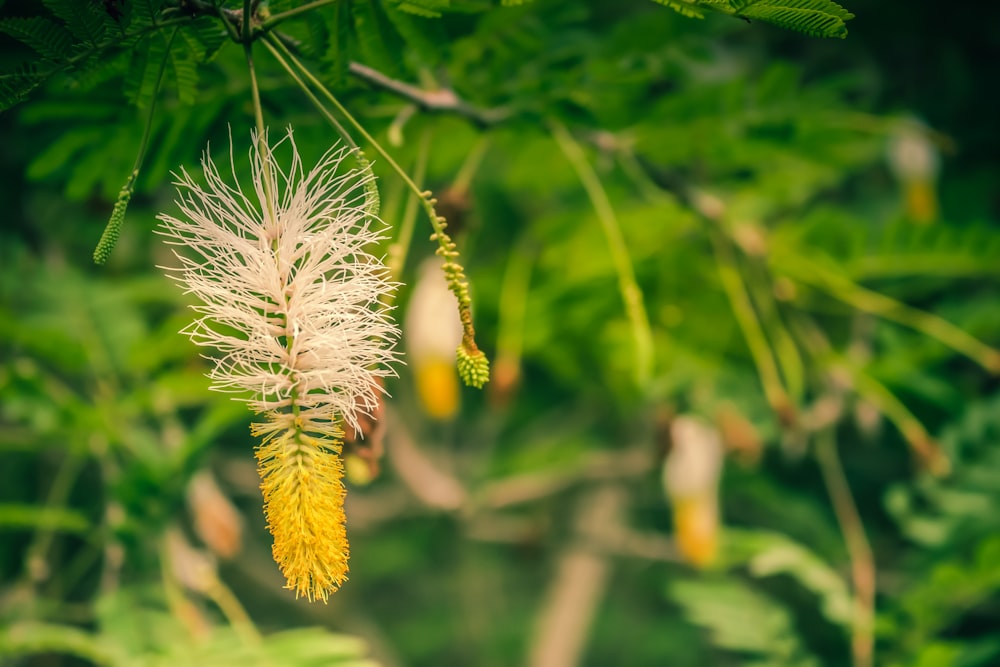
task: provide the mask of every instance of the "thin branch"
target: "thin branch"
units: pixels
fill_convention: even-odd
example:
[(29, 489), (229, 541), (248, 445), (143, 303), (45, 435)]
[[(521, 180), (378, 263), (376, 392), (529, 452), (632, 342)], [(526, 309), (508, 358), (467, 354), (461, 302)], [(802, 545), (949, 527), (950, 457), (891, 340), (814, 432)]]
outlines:
[[(611, 566), (609, 556), (593, 551), (582, 540), (565, 549), (558, 562), (556, 572), (547, 592), (545, 604), (539, 616), (534, 638), (527, 663), (534, 667), (573, 667), (579, 664), (589, 637), (589, 628), (606, 592)], [(576, 515), (577, 532), (584, 540), (595, 526), (620, 525), (623, 521), (626, 497), (623, 489), (605, 485), (591, 491), (580, 502)]]
[(366, 65), (352, 61), (349, 65), (349, 72), (359, 78), (377, 87), (384, 89), (412, 102), (425, 111), (453, 113), (467, 118), (482, 128), (497, 124), (509, 118), (513, 113), (506, 107), (482, 109), (467, 102), (451, 89), (445, 88), (434, 90), (425, 90), (411, 84), (393, 79)]
[(852, 650), (854, 667), (869, 667), (873, 666), (875, 595), (876, 567), (870, 545), (867, 539), (862, 521), (838, 456), (836, 444), (832, 430), (828, 429), (817, 435), (815, 455), (850, 557), (855, 606), (852, 626)]
[(794, 407), (782, 383), (778, 368), (762, 326), (728, 244), (728, 240), (722, 240), (720, 232), (711, 234), (720, 280), (735, 317), (749, 348), (767, 398), (768, 402), (785, 424), (794, 422)]
[[(400, 222), (398, 234), (388, 250), (388, 266), (393, 280), (400, 280), (404, 270), (415, 228), (419, 202), (416, 196), (411, 193), (406, 198), (405, 208)], [(423, 130), (418, 147), (418, 152), (413, 174), (414, 181), (419, 184), (423, 184), (430, 151), (430, 128)]]
[(913, 450), (923, 465), (933, 474), (938, 476), (947, 474), (951, 468), (949, 459), (916, 416), (883, 384), (870, 375), (858, 369), (852, 368), (846, 365), (856, 392), (874, 406), (893, 423)]
[[(266, 129), (264, 122), (258, 82), (252, 55), (252, 44), (249, 40), (243, 43), (247, 61), (251, 86), (251, 91), (258, 145), (262, 166), (262, 173), (264, 184), (265, 205), (268, 221), (272, 226), (276, 224), (275, 211), (277, 204), (276, 194), (272, 190), (270, 147), (267, 140)], [(246, 0), (245, 7), (245, 12), (249, 12), (250, 1)]]

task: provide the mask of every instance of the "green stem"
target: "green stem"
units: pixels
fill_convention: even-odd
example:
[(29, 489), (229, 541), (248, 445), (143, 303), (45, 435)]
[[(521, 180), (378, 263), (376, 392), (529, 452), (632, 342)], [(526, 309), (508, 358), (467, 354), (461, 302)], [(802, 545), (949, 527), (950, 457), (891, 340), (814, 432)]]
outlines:
[(950, 469), (950, 461), (917, 418), (890, 389), (870, 375), (844, 364), (851, 376), (856, 393), (876, 407), (899, 430), (922, 463), (935, 475), (945, 475)]
[(319, 79), (313, 75), (283, 43), (268, 34), (264, 39), (266, 43), (281, 52), (309, 81), (314, 88), (334, 106), (337, 110), (348, 122), (381, 156), (411, 190), (421, 199), (436, 233), (444, 233), (445, 226), (442, 219), (438, 216), (431, 202), (431, 195), (428, 191), (422, 190), (391, 156), (349, 112)]
[(760, 309), (762, 321), (772, 336), (774, 356), (780, 368), (788, 393), (795, 404), (801, 404), (805, 390), (805, 369), (799, 349), (784, 322), (779, 308), (774, 296), (774, 282), (765, 271), (759, 280), (753, 280), (753, 276), (749, 276), (746, 282), (754, 301)]
[(119, 193), (110, 218), (93, 253), (93, 259), (96, 264), (103, 265), (109, 257), (120, 235), (121, 229), (124, 223), (126, 210), (134, 189), (147, 148), (155, 113), (156, 105), (173, 41), (180, 27), (175, 27), (167, 40), (166, 49), (158, 70), (148, 113), (133, 168)]
[(710, 234), (713, 244), (721, 283), (752, 356), (768, 401), (783, 422), (788, 423), (794, 420), (794, 408), (782, 383), (779, 371), (762, 326), (728, 244), (728, 240), (723, 239), (720, 232), (714, 231)]
[[(258, 82), (252, 55), (252, 45), (250, 41), (245, 41), (244, 48), (248, 65), (251, 85), (251, 89), (258, 145), (262, 167), (262, 175), (264, 183), (265, 209), (269, 224), (273, 228), (276, 223), (276, 218), (274, 208), (276, 200), (272, 185), (270, 152), (264, 122)], [(249, 0), (245, 1), (245, 12), (248, 11)]]
[(651, 327), (644, 305), (642, 293), (637, 283), (631, 259), (619, 224), (605, 190), (592, 166), (588, 162), (582, 149), (562, 124), (550, 119), (548, 126), (555, 140), (577, 174), (588, 196), (600, 222), (617, 272), (620, 292), (632, 330), (635, 347), (635, 362), (636, 382), (640, 389), (645, 389), (652, 376), (653, 366), (653, 339)]
[(249, 48), (249, 45), (251, 41), (251, 22), (253, 11), (253, 0), (243, 0), (242, 21), (242, 43)]
[[(390, 273), (394, 280), (399, 280), (403, 272), (414, 232), (419, 202), (415, 196), (407, 196), (406, 203), (396, 241), (389, 247), (389, 265)], [(418, 182), (423, 182), (430, 150), (430, 130), (426, 128), (422, 134), (419, 146), (417, 159), (414, 169), (414, 179)]]
[(307, 96), (316, 108), (334, 128), (344, 141), (355, 151), (360, 151), (358, 146), (346, 129), (322, 103), (283, 56), (275, 48), (268, 39), (263, 41), (264, 45), (275, 59), (286, 71)]
[(180, 27), (175, 27), (167, 40), (166, 51), (158, 71), (155, 84), (154, 93), (150, 102), (150, 106), (137, 155), (129, 181), (129, 185), (132, 185), (142, 165), (150, 136), (157, 101), (172, 44)]
[(818, 464), (850, 557), (854, 595), (854, 616), (852, 626), (852, 650), (854, 667), (869, 667), (873, 666), (875, 594), (876, 568), (871, 548), (866, 536), (864, 527), (837, 452), (837, 447), (832, 431), (828, 429), (817, 435), (815, 451)]

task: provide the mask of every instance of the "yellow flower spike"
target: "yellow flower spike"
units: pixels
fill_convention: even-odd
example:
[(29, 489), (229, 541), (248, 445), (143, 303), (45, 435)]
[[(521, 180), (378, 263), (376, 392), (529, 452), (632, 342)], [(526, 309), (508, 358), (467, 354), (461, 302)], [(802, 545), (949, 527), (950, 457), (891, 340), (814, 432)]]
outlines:
[(345, 488), (343, 484), (344, 467), (339, 455), (340, 441), (315, 439), (293, 428), (266, 441), (256, 450), (268, 527), (274, 539), (272, 553), (287, 580), (286, 588), (313, 601), (319, 599), (325, 602), (347, 579), (349, 552), (344, 513)]

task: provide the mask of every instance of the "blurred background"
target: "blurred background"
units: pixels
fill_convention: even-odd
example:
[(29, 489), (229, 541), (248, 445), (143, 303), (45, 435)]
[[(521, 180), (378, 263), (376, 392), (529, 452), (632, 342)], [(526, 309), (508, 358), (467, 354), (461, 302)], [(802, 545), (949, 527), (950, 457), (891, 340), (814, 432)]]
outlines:
[[(353, 0), (319, 4), (276, 28), (418, 184), (434, 190), (471, 282), (478, 344), (492, 359), (492, 379), (481, 392), (461, 385), (455, 370), (457, 311), (436, 267), (430, 225), (401, 181), (372, 150), (389, 236), (382, 251), (401, 272), (396, 312), (406, 356), (376, 428), (346, 443), (351, 579), (326, 605), (294, 599), (271, 556), (245, 406), (207, 388), (209, 363), (179, 330), (193, 319), (190, 302), (156, 267), (175, 262), (155, 232), (157, 213), (176, 214), (171, 170), (195, 171), (205, 149), (225, 166), (231, 135), (237, 173), (246, 173), (252, 112), (247, 62), (207, 3), (5, 1), (0, 11), (0, 202), (0, 664), (17, 666), (162, 665), (785, 666), (899, 665), (979, 667), (1000, 664), (1000, 211), (996, 7), (956, 10), (933, 3), (851, 0), (847, 39), (824, 39), (712, 12), (699, 21), (651, 1)], [(255, 44), (265, 121), (273, 128), (293, 127), (307, 166), (337, 137), (288, 73)], [(90, 258), (134, 162), (155, 97), (148, 147), (117, 245), (105, 267)], [(162, 36), (122, 38), (165, 17), (188, 21), (168, 49)], [(71, 64), (37, 33), (41, 16), (79, 47)], [(20, 104), (10, 91), (51, 68)], [(273, 2), (261, 8), (276, 16), (297, 3)], [(158, 94), (149, 77), (163, 62), (164, 84)]]

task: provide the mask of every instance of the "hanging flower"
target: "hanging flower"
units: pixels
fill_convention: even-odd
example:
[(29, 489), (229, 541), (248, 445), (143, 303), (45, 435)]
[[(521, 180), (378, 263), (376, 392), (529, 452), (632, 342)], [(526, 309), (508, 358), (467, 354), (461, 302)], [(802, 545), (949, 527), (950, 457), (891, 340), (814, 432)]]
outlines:
[(463, 330), (457, 302), (449, 287), (438, 257), (430, 257), (420, 265), (404, 323), (407, 345), (407, 357), (415, 379), (418, 395), (425, 412), (434, 419), (450, 420), (459, 410), (460, 396), (455, 350), (462, 342)]
[(680, 554), (688, 562), (698, 567), (707, 567), (717, 559), (720, 523), (719, 508), (719, 485), (724, 463), (724, 450), (720, 434), (712, 425), (693, 415), (681, 415), (674, 418), (670, 426), (671, 447), (664, 462), (662, 473), (662, 482), (673, 511), (675, 537)]
[[(366, 210), (366, 188), (373, 178), (356, 171), (336, 173), (349, 149), (333, 148), (306, 174), (290, 131), (274, 147), (252, 135), (251, 164), (252, 191), (244, 193), (230, 156), (235, 184), (227, 184), (206, 152), (202, 162), (205, 185), (200, 185), (183, 169), (177, 181), (181, 216), (159, 215), (168, 244), (185, 247), (189, 252), (174, 252), (181, 265), (169, 274), (202, 303), (193, 307), (200, 317), (182, 331), (197, 344), (220, 352), (209, 375), (214, 390), (233, 392), (261, 417), (251, 430), (263, 439), (256, 451), (268, 525), (274, 539), (273, 554), (295, 594), (325, 600), (346, 580), (349, 552), (344, 517), (343, 465), (339, 457), (344, 425), (359, 431), (359, 417), (377, 409), (383, 378), (395, 374), (390, 365), (399, 358), (393, 348), (399, 333), (381, 299), (395, 289), (381, 260), (365, 249), (382, 238), (376, 221)], [(292, 153), (290, 167), (283, 171), (273, 154), (279, 148)]]

